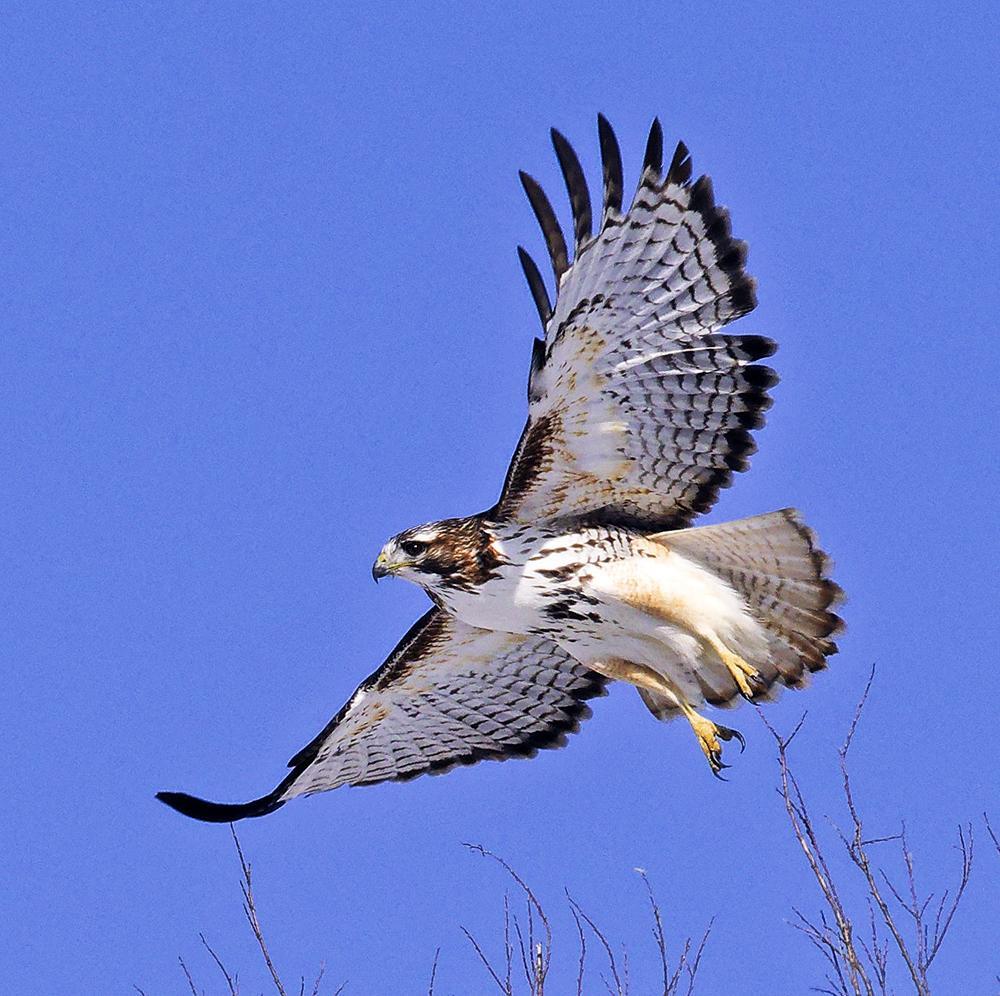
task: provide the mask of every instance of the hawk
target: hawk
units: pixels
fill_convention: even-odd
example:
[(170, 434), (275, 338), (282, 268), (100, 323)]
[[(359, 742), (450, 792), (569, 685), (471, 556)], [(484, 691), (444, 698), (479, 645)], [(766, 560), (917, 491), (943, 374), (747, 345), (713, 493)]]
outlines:
[(709, 177), (693, 179), (689, 150), (680, 142), (664, 171), (661, 123), (652, 123), (635, 197), (624, 209), (622, 159), (613, 129), (598, 115), (604, 191), (596, 226), (584, 173), (572, 147), (558, 131), (551, 134), (572, 209), (572, 257), (549, 200), (537, 182), (522, 171), (521, 182), (541, 228), (554, 273), (554, 306), (535, 261), (519, 246), (519, 258), (545, 334), (534, 340), (528, 382), (528, 417), (495, 506), (476, 515), (433, 522), (401, 532), (386, 543), (374, 564), (373, 577), (398, 576), (423, 587), (433, 604), (375, 672), (366, 679), (318, 736), (289, 761), (290, 771), (273, 791), (247, 804), (219, 804), (168, 791), (157, 798), (189, 817), (218, 823), (268, 814), (295, 797), (339, 787), (406, 779), (482, 760), (526, 756), (562, 745), (612, 679), (632, 684), (657, 719), (686, 719), (714, 774), (723, 770), (722, 743), (744, 738), (697, 710), (772, 698), (782, 686), (801, 687), (837, 648), (831, 638), (841, 623), (831, 609), (841, 594), (811, 531), (792, 508), (716, 525), (691, 527), (756, 450), (751, 433), (762, 426), (776, 374), (759, 362), (777, 349), (769, 338), (721, 331), (755, 307), (754, 282), (745, 269), (747, 245), (732, 237), (728, 211), (716, 203)]

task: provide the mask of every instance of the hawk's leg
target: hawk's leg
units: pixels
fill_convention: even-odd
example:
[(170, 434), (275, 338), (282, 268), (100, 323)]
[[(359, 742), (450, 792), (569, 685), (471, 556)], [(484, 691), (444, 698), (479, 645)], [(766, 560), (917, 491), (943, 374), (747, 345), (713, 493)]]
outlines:
[(681, 708), (693, 729), (699, 744), (709, 763), (713, 774), (721, 778), (721, 770), (730, 766), (722, 762), (722, 748), (719, 740), (727, 742), (734, 739), (740, 744), (741, 753), (745, 746), (745, 740), (738, 731), (713, 722), (700, 714), (685, 702)]
[(720, 771), (729, 766), (723, 763), (721, 741), (727, 742), (734, 739), (740, 744), (741, 750), (745, 747), (745, 740), (738, 731), (715, 723), (695, 710), (678, 686), (654, 669), (644, 665), (622, 660), (611, 660), (590, 664), (594, 669), (612, 678), (625, 681), (638, 687), (648, 689), (663, 696), (676, 705), (690, 724), (699, 744), (709, 763), (713, 774), (721, 778)]
[(757, 690), (765, 687), (763, 680), (757, 669), (727, 647), (715, 635), (704, 635), (703, 640), (715, 653), (727, 669), (735, 682), (741, 694), (748, 699), (752, 699), (755, 691), (753, 686), (757, 686)]

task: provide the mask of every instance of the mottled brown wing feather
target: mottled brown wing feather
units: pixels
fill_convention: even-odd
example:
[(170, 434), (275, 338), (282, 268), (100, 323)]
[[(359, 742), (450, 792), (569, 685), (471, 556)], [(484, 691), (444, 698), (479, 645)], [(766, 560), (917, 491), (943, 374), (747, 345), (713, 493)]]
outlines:
[(590, 713), (586, 700), (604, 693), (604, 679), (573, 660), (550, 641), (471, 628), (436, 608), (425, 614), (410, 630), (381, 667), (366, 679), (323, 731), (288, 763), (293, 771), (270, 793), (249, 803), (232, 805), (208, 802), (182, 793), (160, 793), (158, 798), (188, 816), (216, 823), (269, 814), (292, 798), (343, 786), (402, 780), (483, 760), (531, 756), (538, 750), (559, 747)]
[(679, 144), (664, 178), (661, 174), (662, 134), (654, 122), (639, 187), (628, 213), (620, 212), (621, 171), (617, 143), (606, 121), (599, 120), (605, 184), (601, 225), (591, 237), (589, 202), (577, 158), (561, 135), (554, 140), (574, 211), (575, 259), (567, 267), (565, 242), (544, 192), (530, 177), (522, 177), (543, 232), (557, 278), (557, 301), (550, 315), (538, 270), (522, 248), (521, 257), (545, 330), (544, 344), (536, 346), (529, 385), (529, 416), (497, 504), (489, 513), (497, 518), (533, 521), (576, 516), (637, 527), (663, 529), (683, 526), (712, 505), (735, 471), (745, 470), (754, 447), (751, 430), (762, 427), (775, 372), (754, 362), (775, 352), (774, 342), (758, 336), (720, 334), (719, 330), (755, 307), (754, 284), (745, 271), (746, 245), (731, 237), (728, 212), (715, 204), (711, 183), (705, 176), (692, 183), (687, 148)]

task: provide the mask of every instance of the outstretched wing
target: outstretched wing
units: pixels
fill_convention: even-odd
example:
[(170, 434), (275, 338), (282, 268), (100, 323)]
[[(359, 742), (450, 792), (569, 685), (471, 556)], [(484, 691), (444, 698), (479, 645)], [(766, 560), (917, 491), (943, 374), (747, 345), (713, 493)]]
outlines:
[(162, 792), (156, 797), (187, 816), (211, 822), (226, 822), (269, 814), (293, 797), (340, 787), (406, 779), (485, 759), (532, 756), (539, 749), (559, 747), (590, 713), (585, 700), (604, 693), (604, 679), (579, 664), (548, 640), (473, 629), (434, 607), (413, 626), (380, 668), (364, 681), (324, 730), (289, 762), (292, 772), (269, 794), (245, 804), (215, 804), (182, 793)]
[(718, 334), (721, 328), (755, 307), (754, 283), (745, 271), (746, 245), (731, 237), (728, 211), (716, 204), (708, 177), (691, 182), (691, 160), (680, 143), (663, 177), (660, 122), (653, 122), (638, 190), (627, 213), (622, 214), (622, 168), (617, 140), (604, 117), (598, 118), (603, 167), (603, 208), (596, 236), (592, 232), (590, 199), (580, 162), (567, 141), (553, 129), (552, 136), (572, 205), (575, 249), (573, 263), (548, 198), (534, 180), (522, 172), (521, 180), (540, 224), (555, 273), (558, 299), (553, 310), (540, 271), (522, 247), (519, 255), (545, 331), (544, 339), (535, 341), (529, 385), (529, 416), (493, 516), (526, 521), (578, 516), (640, 528), (668, 529), (686, 525), (696, 514), (706, 511), (755, 449), (749, 430), (762, 427), (768, 388), (777, 381), (773, 371), (754, 362), (775, 352), (774, 342), (758, 336)]

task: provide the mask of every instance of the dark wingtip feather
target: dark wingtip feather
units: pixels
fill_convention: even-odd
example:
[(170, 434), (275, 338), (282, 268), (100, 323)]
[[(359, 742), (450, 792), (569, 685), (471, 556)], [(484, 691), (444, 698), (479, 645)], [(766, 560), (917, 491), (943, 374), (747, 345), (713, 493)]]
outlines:
[(681, 140), (677, 145), (667, 172), (667, 182), (682, 185), (686, 184), (691, 176), (693, 166), (689, 151)]
[(551, 302), (542, 277), (536, 263), (530, 255), (521, 245), (517, 247), (518, 256), (543, 328), (547, 325), (552, 313)]
[(614, 132), (607, 119), (599, 112), (598, 117), (598, 129), (602, 161), (603, 183), (603, 209), (605, 216), (612, 212), (621, 212), (623, 193), (623, 169), (620, 148)]
[(777, 350), (777, 344), (774, 340), (764, 336), (751, 334), (746, 334), (739, 336), (734, 336), (733, 340), (738, 346), (745, 359), (753, 361), (769, 357), (775, 354)]
[(539, 184), (523, 170), (518, 172), (520, 180), (531, 205), (543, 234), (557, 281), (568, 268), (568, 254), (564, 237), (548, 198)]
[(690, 210), (703, 214), (710, 214), (715, 205), (713, 184), (711, 178), (706, 175), (701, 175), (692, 186), (689, 206)]
[(742, 368), (742, 376), (748, 386), (756, 390), (766, 391), (780, 383), (777, 372), (772, 368), (765, 365), (754, 364)]
[(234, 822), (241, 819), (266, 815), (281, 807), (285, 803), (276, 799), (276, 793), (271, 793), (259, 799), (243, 804), (223, 804), (210, 802), (184, 793), (174, 792), (158, 792), (155, 798), (187, 817), (205, 822), (220, 823)]
[(757, 304), (756, 289), (756, 282), (751, 277), (746, 277), (742, 282), (734, 286), (728, 294), (734, 313), (734, 318), (743, 316), (754, 310)]
[(731, 276), (736, 277), (742, 274), (748, 258), (748, 247), (745, 241), (737, 239), (731, 239), (727, 247), (722, 251), (722, 255), (717, 260), (716, 266), (724, 272)]
[(730, 470), (740, 472), (745, 471), (749, 466), (749, 458), (757, 452), (756, 442), (747, 430), (740, 428), (735, 428), (727, 431), (723, 434), (728, 447), (728, 451), (723, 458), (725, 466)]
[(592, 233), (592, 213), (589, 192), (584, 174), (577, 155), (568, 140), (556, 129), (552, 128), (550, 133), (564, 179), (571, 204), (574, 223), (574, 240), (577, 252), (583, 243), (589, 239)]
[(653, 121), (648, 136), (643, 165), (643, 170), (652, 170), (656, 177), (661, 176), (663, 160), (663, 134), (661, 124), (657, 116)]

